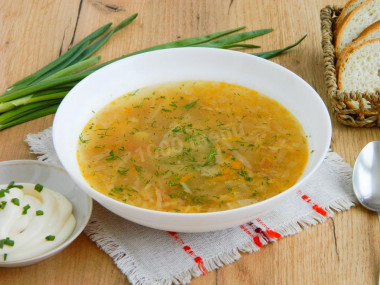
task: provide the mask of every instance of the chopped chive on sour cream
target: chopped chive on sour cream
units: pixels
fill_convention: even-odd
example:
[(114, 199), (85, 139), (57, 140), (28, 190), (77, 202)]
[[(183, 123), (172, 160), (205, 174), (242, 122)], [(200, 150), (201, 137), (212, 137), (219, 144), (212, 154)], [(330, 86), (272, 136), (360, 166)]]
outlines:
[(71, 234), (74, 229), (76, 222), (72, 212), (72, 204), (63, 195), (40, 184), (20, 183), (16, 183), (13, 181), (5, 185), (0, 185), (0, 264), (3, 262), (19, 261), (39, 256), (55, 248), (64, 242)]

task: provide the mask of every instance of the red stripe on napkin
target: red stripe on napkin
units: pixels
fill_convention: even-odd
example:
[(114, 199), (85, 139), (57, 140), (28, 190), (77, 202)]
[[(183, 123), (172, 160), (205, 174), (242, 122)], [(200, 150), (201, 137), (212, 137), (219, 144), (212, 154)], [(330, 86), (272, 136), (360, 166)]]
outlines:
[(282, 238), (282, 235), (268, 227), (260, 218), (257, 218), (256, 221), (261, 225), (264, 227), (265, 231), (270, 238), (274, 239), (278, 239)]
[(261, 242), (259, 237), (255, 235), (250, 231), (243, 225), (240, 226), (240, 227), (244, 232), (250, 236), (255, 244), (261, 248), (262, 246), (263, 248), (263, 244)]
[(177, 232), (168, 232), (171, 236), (183, 246), (183, 250), (191, 256), (194, 260), (194, 262), (198, 264), (198, 267), (202, 273), (202, 275), (205, 275), (207, 273), (207, 269), (204, 266), (203, 259), (199, 256), (196, 255), (190, 246), (185, 244), (185, 243), (179, 236)]
[(317, 204), (313, 202), (311, 198), (305, 194), (304, 195), (300, 189), (298, 192), (297, 190), (297, 194), (299, 194), (303, 200), (312, 205), (312, 209), (316, 211), (318, 213), (326, 217), (328, 217), (328, 213), (322, 208)]
[(247, 223), (247, 225), (249, 225), (254, 231), (256, 233), (262, 237), (267, 243), (269, 243), (271, 239), (264, 230), (259, 227), (258, 227), (251, 222)]

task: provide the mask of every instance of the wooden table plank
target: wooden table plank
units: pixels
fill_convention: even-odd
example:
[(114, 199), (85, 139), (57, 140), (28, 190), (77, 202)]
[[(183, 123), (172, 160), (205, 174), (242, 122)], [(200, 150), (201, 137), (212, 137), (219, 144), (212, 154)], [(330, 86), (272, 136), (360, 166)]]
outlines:
[[(266, 50), (282, 47), (294, 42), (306, 33), (307, 37), (301, 46), (273, 60), (296, 73), (308, 82), (321, 96), (325, 103), (329, 104), (324, 83), (319, 16), (320, 8), (330, 4), (343, 5), (345, 0), (326, 1), (291, 0), (287, 1), (275, 0), (203, 0), (197, 1), (185, 0), (103, 1), (93, 0), (29, 1), (0, 1), (0, 53), (0, 91), (4, 90), (7, 86), (51, 61), (70, 46), (98, 27), (110, 21), (115, 23), (136, 12), (140, 15), (132, 25), (117, 33), (99, 53), (107, 60), (150, 46), (182, 38), (210, 33), (245, 25), (249, 30), (273, 27), (274, 33), (249, 41), (262, 46)], [(376, 284), (380, 266), (380, 242), (379, 226), (376, 215), (358, 206), (351, 210), (340, 213), (325, 223), (305, 230), (298, 234), (269, 245), (255, 254), (244, 254), (239, 261), (201, 277), (193, 279), (192, 284), (322, 284)], [(61, 253), (36, 265), (14, 269), (0, 269), (0, 284), (128, 284), (126, 277), (118, 270), (111, 259), (83, 234), (76, 241)], [(19, 159), (35, 159), (24, 141), (26, 134), (39, 132), (52, 124), (53, 116), (47, 116), (0, 132), (0, 161)], [(331, 148), (352, 165), (360, 149), (371, 140), (380, 140), (380, 129), (354, 129), (338, 124), (333, 116), (333, 135)]]

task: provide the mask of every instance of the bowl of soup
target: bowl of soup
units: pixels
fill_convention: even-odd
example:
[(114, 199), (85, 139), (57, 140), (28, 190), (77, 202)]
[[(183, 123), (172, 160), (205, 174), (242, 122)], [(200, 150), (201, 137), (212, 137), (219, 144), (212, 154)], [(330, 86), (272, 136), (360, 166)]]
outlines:
[(80, 188), (102, 205), (119, 216), (142, 225), (163, 230), (182, 232), (199, 232), (219, 230), (242, 224), (271, 210), (293, 195), (313, 174), (321, 164), (329, 148), (331, 136), (331, 124), (328, 112), (319, 95), (302, 79), (290, 71), (272, 62), (241, 52), (208, 48), (177, 48), (150, 52), (119, 60), (95, 72), (76, 85), (61, 103), (53, 122), (53, 137), (55, 149), (62, 164)]

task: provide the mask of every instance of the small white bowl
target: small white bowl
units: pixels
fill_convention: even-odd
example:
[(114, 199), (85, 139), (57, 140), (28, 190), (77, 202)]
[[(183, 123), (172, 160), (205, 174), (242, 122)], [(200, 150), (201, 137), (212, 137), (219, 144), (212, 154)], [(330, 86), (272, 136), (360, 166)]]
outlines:
[[(78, 185), (82, 189), (106, 208), (118, 215), (134, 222), (157, 229), (181, 232), (200, 232), (218, 230), (242, 224), (272, 209), (294, 194), (309, 178), (321, 164), (329, 148), (331, 137), (331, 121), (326, 107), (318, 94), (307, 83), (294, 73), (270, 61), (241, 52), (209, 48), (176, 48), (144, 53), (117, 61), (95, 72), (76, 85), (64, 99), (57, 111), (53, 125), (53, 138), (56, 151), (62, 164)], [(104, 195), (91, 188), (82, 176), (77, 162), (76, 151), (79, 136), (84, 126), (92, 117), (95, 112), (114, 99), (128, 92), (143, 87), (162, 83), (184, 80), (200, 80), (223, 81), (244, 86), (262, 93), (276, 100), (292, 112), (302, 125), (308, 137), (308, 141), (311, 154), (304, 172), (297, 184), (282, 193), (259, 203), (232, 210), (210, 213), (188, 214), (159, 212), (136, 207), (119, 202)]]
[(39, 262), (56, 254), (62, 250), (75, 240), (85, 227), (90, 217), (92, 210), (92, 201), (90, 197), (78, 188), (74, 182), (70, 177), (65, 170), (59, 167), (42, 162), (33, 160), (16, 160), (12, 161), (6, 161), (0, 162), (0, 185), (4, 184), (8, 184), (12, 181), (19, 183), (25, 183), (42, 184), (48, 188), (64, 195), (73, 205), (73, 214), (76, 220), (76, 225), (72, 233), (66, 241), (52, 250), (42, 255), (36, 257), (18, 261), (0, 262), (0, 267), (20, 267), (30, 265)]

